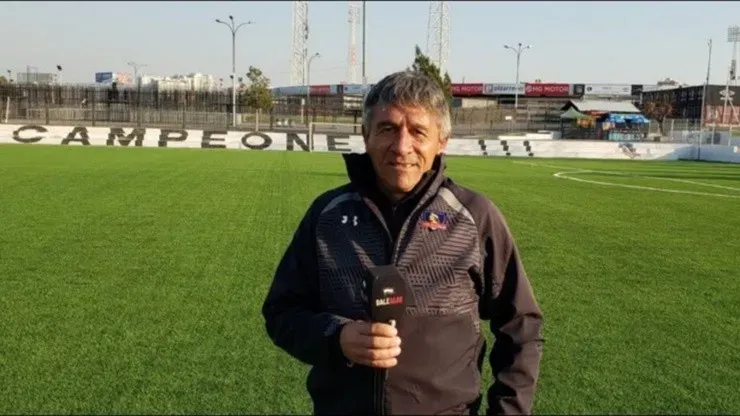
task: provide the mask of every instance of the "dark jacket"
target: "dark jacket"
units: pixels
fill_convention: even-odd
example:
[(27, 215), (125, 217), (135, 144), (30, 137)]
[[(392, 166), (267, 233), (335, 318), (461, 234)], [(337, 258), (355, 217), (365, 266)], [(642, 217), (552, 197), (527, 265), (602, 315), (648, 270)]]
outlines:
[[(456, 184), (445, 176), (445, 162), (441, 155), (413, 192), (398, 203), (392, 205), (375, 187), (374, 171), (367, 154), (345, 154), (350, 183), (320, 195), (308, 209), (279, 265), (262, 310), (268, 335), (278, 347), (312, 367), (306, 384), (317, 414), (372, 414), (374, 401), (373, 369), (357, 365), (349, 367), (338, 344), (338, 329), (350, 320), (367, 319), (367, 307), (361, 283), (367, 266), (394, 264), (400, 270), (408, 285), (407, 313), (398, 324), (403, 351), (379, 390), (386, 414), (478, 414), (481, 397), (481, 371), (486, 349), (481, 320), (488, 320), (496, 340), (489, 356), (495, 380), (488, 390), (489, 414), (516, 414), (531, 413), (542, 350), (542, 314), (520, 261), (517, 248), (502, 214), (485, 196)], [(433, 229), (423, 226), (430, 212), (436, 213), (445, 229)]]

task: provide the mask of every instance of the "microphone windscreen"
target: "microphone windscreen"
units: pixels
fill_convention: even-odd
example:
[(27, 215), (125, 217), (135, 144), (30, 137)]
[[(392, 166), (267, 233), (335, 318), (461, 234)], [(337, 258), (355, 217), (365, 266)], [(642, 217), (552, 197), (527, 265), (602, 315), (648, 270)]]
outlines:
[(394, 265), (373, 267), (368, 270), (370, 285), (370, 317), (373, 322), (396, 323), (402, 318), (405, 312), (406, 306), (407, 287), (405, 282), (397, 268)]

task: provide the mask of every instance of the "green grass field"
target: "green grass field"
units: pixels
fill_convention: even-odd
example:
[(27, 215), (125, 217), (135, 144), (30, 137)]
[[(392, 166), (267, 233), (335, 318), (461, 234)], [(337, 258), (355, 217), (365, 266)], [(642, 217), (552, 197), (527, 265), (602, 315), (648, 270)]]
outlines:
[[(346, 181), (340, 155), (330, 154), (0, 145), (0, 413), (171, 414), (308, 413), (312, 410), (304, 387), (307, 368), (272, 346), (266, 335), (259, 310), (280, 255), (308, 204), (321, 192)], [(472, 158), (449, 158), (448, 171), (453, 180), (488, 194), (508, 218), (545, 316), (545, 347), (535, 413), (723, 413), (740, 412), (740, 166), (704, 163)], [(636, 189), (557, 178), (554, 172), (584, 170), (566, 177), (655, 188)], [(672, 193), (655, 190), (668, 189), (698, 193)]]

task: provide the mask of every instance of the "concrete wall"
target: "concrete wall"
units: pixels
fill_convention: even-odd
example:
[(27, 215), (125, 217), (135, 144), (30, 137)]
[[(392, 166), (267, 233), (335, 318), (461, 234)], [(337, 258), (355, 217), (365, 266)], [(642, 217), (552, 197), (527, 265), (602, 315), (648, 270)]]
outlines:
[[(309, 137), (304, 133), (266, 132), (243, 132), (220, 130), (193, 130), (103, 127), (50, 126), (38, 125), (0, 125), (0, 143), (19, 144), (153, 147), (204, 148), (218, 148), (252, 150), (308, 151), (310, 146)], [(556, 140), (547, 139), (548, 135), (544, 133), (539, 135), (519, 136), (502, 136), (498, 139), (453, 139), (448, 142), (447, 154), (490, 157), (570, 158), (639, 160), (673, 160), (686, 159), (740, 163), (740, 147), (734, 146), (679, 144), (675, 143), (588, 141)], [(313, 150), (321, 152), (364, 152), (364, 144), (361, 136), (349, 134), (313, 134)]]

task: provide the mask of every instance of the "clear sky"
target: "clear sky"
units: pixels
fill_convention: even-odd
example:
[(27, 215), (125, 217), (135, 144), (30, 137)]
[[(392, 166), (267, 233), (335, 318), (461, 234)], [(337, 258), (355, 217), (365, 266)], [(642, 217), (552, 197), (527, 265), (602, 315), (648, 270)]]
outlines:
[[(501, 46), (518, 42), (535, 45), (522, 56), (521, 74), (522, 82), (540, 78), (543, 82), (652, 84), (666, 77), (693, 84), (701, 84), (706, 76), (708, 54), (707, 39), (714, 38), (711, 83), (724, 84), (732, 47), (727, 42), (727, 27), (740, 24), (740, 2), (454, 2), (450, 2), (451, 42), (449, 70), (454, 82), (514, 82), (515, 55)], [(0, 73), (24, 71), (27, 64), (38, 68), (39, 72), (53, 72), (57, 64), (64, 66), (64, 82), (94, 82), (94, 72), (132, 72), (126, 63), (132, 61), (147, 64), (144, 72), (155, 76), (199, 72), (227, 79), (231, 69), (231, 35), (227, 28), (213, 21), (232, 14), (237, 21), (255, 20), (255, 25), (243, 27), (237, 35), (237, 73), (245, 74), (250, 64), (261, 68), (276, 86), (289, 85), (289, 65), (291, 30), (291, 2), (0, 2), (2, 52), (0, 56)], [(371, 83), (390, 72), (407, 67), (412, 62), (415, 43), (425, 48), (429, 2), (367, 2), (367, 74)], [(348, 40), (347, 1), (309, 2), (310, 51), (323, 55), (312, 62), (311, 84), (336, 84), (346, 78)], [(358, 26), (358, 61), (361, 57), (361, 32)]]

